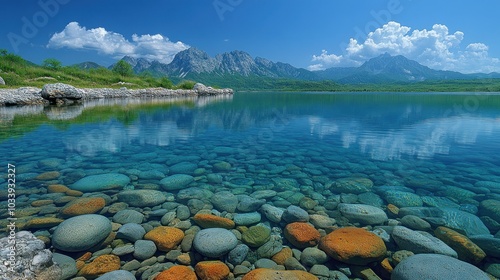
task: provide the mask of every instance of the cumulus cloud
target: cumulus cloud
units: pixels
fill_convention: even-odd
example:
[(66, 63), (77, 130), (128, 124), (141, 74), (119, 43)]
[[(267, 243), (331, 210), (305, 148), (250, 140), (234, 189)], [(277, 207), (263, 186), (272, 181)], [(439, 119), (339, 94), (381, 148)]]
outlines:
[(157, 60), (165, 63), (169, 63), (177, 53), (190, 47), (182, 42), (172, 42), (166, 37), (159, 34), (153, 35), (148, 34), (144, 35), (132, 34), (132, 41), (127, 40), (123, 35), (105, 29), (101, 27), (90, 29), (83, 27), (77, 22), (71, 22), (65, 27), (63, 31), (54, 34), (50, 39), (47, 47), (54, 48), (87, 49), (96, 51), (101, 54), (110, 55), (118, 59), (126, 55), (137, 58), (141, 57), (151, 60)]
[(459, 71), (464, 73), (500, 71), (500, 61), (496, 58), (490, 57), (488, 53), (488, 46), (482, 43), (469, 44), (464, 49), (461, 45), (464, 38), (464, 33), (460, 31), (451, 33), (446, 25), (438, 24), (433, 25), (432, 29), (414, 30), (397, 22), (391, 21), (367, 35), (366, 39), (362, 43), (352, 37), (342, 55), (330, 54), (324, 49), (320, 55), (312, 55), (313, 64), (309, 66), (309, 70), (321, 70), (329, 67), (350, 66), (358, 66), (371, 58), (387, 52), (392, 55), (401, 55), (435, 69)]

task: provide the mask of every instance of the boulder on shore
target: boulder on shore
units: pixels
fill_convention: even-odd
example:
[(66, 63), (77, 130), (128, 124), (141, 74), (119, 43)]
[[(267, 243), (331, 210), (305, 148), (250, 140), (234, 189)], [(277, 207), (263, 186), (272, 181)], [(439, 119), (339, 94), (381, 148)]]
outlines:
[(81, 91), (74, 87), (73, 86), (61, 83), (57, 83), (55, 84), (46, 84), (42, 89), (41, 94), (42, 98), (47, 99), (52, 104), (71, 104), (77, 102), (81, 100), (83, 96)]
[(5, 85), (5, 81), (4, 80), (1, 76), (0, 78), (0, 85)]
[(193, 88), (193, 90), (197, 92), (199, 96), (212, 95), (229, 94), (233, 94), (233, 90), (228, 88), (222, 89), (215, 89), (211, 87), (208, 87), (201, 83), (196, 83)]

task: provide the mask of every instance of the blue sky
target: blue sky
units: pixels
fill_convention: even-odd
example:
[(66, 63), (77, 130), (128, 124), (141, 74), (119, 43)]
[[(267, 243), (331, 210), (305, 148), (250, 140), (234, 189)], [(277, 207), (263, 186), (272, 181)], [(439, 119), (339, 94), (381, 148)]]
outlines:
[(46, 58), (57, 58), (67, 65), (87, 61), (93, 61), (106, 66), (111, 64), (124, 55), (154, 59), (168, 63), (177, 52), (189, 47), (196, 47), (213, 55), (234, 50), (244, 50), (254, 57), (259, 56), (275, 61), (287, 62), (294, 66), (317, 70), (332, 67), (360, 65), (369, 58), (385, 52), (395, 55), (402, 54), (432, 68), (470, 72), (500, 72), (500, 19), (498, 15), (500, 0), (466, 1), (394, 0), (318, 0), (314, 1), (286, 0), (155, 0), (142, 1), (122, 0), (9, 0), (3, 1), (0, 13), (0, 49), (7, 49), (39, 64)]

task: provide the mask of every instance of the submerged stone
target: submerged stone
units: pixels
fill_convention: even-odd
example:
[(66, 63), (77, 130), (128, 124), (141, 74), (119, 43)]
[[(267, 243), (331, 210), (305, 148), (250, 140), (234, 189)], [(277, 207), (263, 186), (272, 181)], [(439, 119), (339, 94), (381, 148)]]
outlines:
[(80, 191), (85, 192), (94, 192), (107, 190), (109, 189), (122, 188), (130, 183), (130, 178), (125, 175), (117, 173), (110, 173), (106, 174), (92, 175), (82, 178), (70, 186), (71, 189)]

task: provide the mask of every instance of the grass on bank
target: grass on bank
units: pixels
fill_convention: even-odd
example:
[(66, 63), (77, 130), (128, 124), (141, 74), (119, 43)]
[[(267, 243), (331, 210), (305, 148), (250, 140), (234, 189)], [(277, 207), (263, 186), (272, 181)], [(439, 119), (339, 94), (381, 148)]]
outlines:
[(54, 59), (46, 59), (41, 66), (29, 62), (17, 55), (8, 52), (4, 50), (0, 50), (0, 75), (4, 80), (6, 85), (0, 88), (15, 88), (28, 86), (41, 88), (48, 83), (64, 83), (81, 88), (118, 88), (122, 87), (133, 88), (162, 87), (170, 89), (192, 89), (196, 82), (183, 80), (176, 85), (167, 77), (154, 77), (146, 73), (139, 75), (134, 74), (130, 65), (123, 61), (123, 63), (117, 63), (113, 69), (101, 68), (87, 70), (72, 66), (61, 67), (60, 62)]

